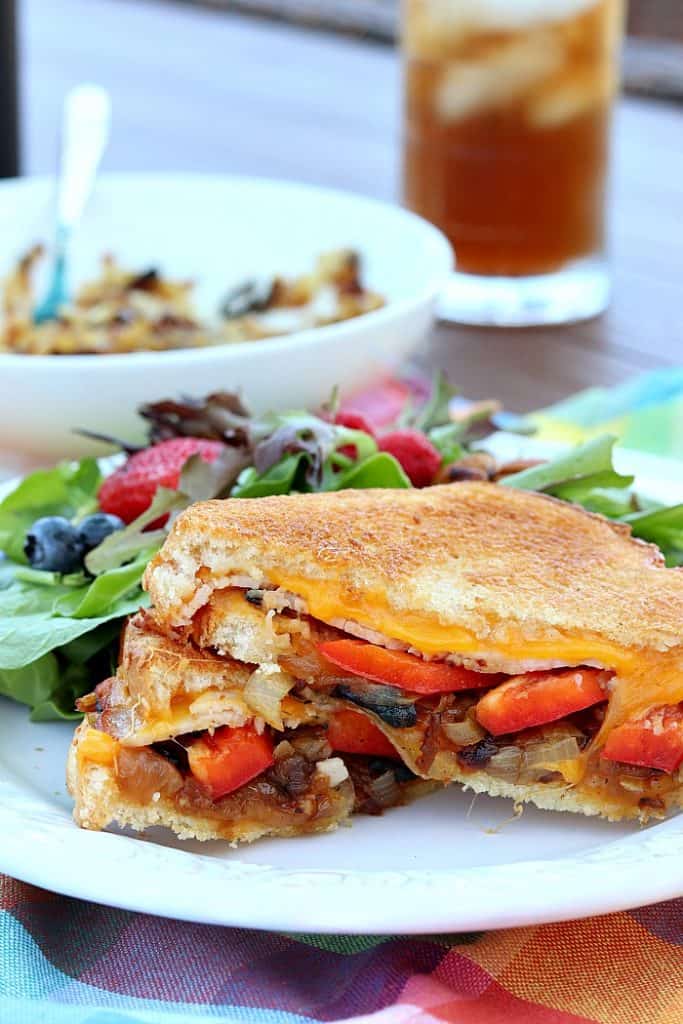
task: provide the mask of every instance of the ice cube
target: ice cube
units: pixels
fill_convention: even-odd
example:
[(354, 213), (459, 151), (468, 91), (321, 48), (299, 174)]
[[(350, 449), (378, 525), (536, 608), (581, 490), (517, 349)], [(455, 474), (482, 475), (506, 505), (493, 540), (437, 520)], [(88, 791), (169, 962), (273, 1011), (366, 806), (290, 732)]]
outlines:
[(446, 121), (456, 121), (472, 115), (509, 105), (524, 96), (531, 89), (561, 69), (565, 58), (565, 49), (557, 33), (550, 30), (537, 30), (522, 38), (517, 38), (488, 50), (486, 57), (476, 60), (454, 62), (447, 65), (436, 91), (436, 108), (440, 117)]
[(616, 91), (617, 83), (615, 70), (608, 66), (569, 71), (555, 82), (546, 85), (529, 100), (526, 111), (528, 121), (535, 126), (546, 128), (558, 127), (606, 103)]

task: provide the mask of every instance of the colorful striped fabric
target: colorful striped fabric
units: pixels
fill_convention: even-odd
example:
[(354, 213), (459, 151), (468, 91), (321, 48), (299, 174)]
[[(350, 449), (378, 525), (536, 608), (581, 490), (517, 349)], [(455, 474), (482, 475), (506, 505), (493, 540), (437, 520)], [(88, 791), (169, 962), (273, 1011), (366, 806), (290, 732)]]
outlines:
[(592, 388), (570, 397), (533, 415), (540, 438), (570, 443), (577, 443), (606, 432), (616, 434), (625, 448), (683, 460), (683, 368), (672, 368), (640, 375), (615, 388)]
[(300, 937), (196, 925), (143, 916), (60, 897), (0, 876), (0, 1020), (5, 1024), (122, 1024), (133, 1021), (163, 1024), (198, 1021), (280, 1024), (360, 1018), (382, 1024), (579, 1024), (680, 1024), (683, 1020), (683, 899), (627, 913), (562, 924), (470, 935), (427, 937)]
[[(50, 894), (0, 875), (0, 1024), (182, 1024), (196, 1021), (286, 1024), (341, 1021), (351, 1017), (376, 1024), (614, 1024), (683, 1024), (683, 899), (625, 913), (567, 923), (473, 935), (406, 937), (334, 937), (285, 935), (194, 925), (115, 910)], [(627, 431), (628, 446), (662, 454), (683, 454), (683, 373), (652, 374), (613, 392), (592, 391), (544, 412), (541, 420), (546, 436), (575, 440), (611, 426)]]

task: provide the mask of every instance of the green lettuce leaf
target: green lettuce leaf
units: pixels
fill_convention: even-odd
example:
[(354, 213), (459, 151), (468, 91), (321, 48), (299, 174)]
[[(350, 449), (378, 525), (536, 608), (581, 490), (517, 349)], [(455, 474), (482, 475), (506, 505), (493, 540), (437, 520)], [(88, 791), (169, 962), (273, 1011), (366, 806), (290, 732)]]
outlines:
[(292, 493), (296, 488), (295, 481), (303, 475), (302, 471), (307, 459), (306, 453), (301, 453), (287, 455), (265, 473), (259, 474), (254, 467), (250, 467), (241, 474), (232, 492), (232, 497), (243, 498), (254, 498)]
[[(60, 584), (53, 586), (38, 586), (14, 579), (11, 564), (4, 566), (0, 582), (0, 670), (22, 668), (34, 662), (48, 652), (71, 642), (113, 619), (121, 619), (149, 602), (139, 587), (139, 579), (143, 566), (136, 564), (137, 583), (133, 584), (132, 575), (123, 583), (119, 578), (108, 593), (98, 579), (81, 588), (70, 588)], [(7, 582), (8, 572), (11, 578), (8, 585), (1, 585)], [(91, 597), (91, 588), (95, 588)]]
[(449, 408), (451, 399), (455, 396), (456, 392), (450, 385), (445, 374), (439, 370), (433, 376), (431, 392), (428, 400), (417, 413), (408, 415), (400, 425), (411, 426), (426, 433), (435, 427), (449, 423)]
[(386, 452), (377, 452), (362, 462), (356, 463), (346, 470), (337, 474), (334, 490), (378, 488), (395, 488), (404, 489), (412, 486), (410, 481), (400, 465), (394, 457)]
[(586, 492), (582, 490), (577, 491), (577, 497), (572, 494), (571, 485), (567, 485), (566, 493), (555, 495), (569, 501), (576, 501), (589, 511), (597, 513), (611, 519), (618, 519), (633, 510), (635, 500), (634, 496), (629, 490), (616, 488), (605, 488), (597, 487)]
[(629, 487), (633, 482), (633, 476), (620, 475), (613, 468), (613, 450), (616, 438), (610, 435), (603, 435), (549, 461), (502, 479), (501, 485), (515, 488), (546, 493), (582, 504), (596, 488), (620, 489)]
[(99, 545), (88, 553), (85, 558), (85, 565), (88, 571), (96, 576), (118, 568), (131, 560), (140, 556), (141, 552), (148, 552), (148, 557), (161, 546), (167, 534), (166, 529), (148, 530), (146, 528), (164, 515), (184, 509), (189, 503), (187, 497), (178, 491), (162, 487), (158, 487), (151, 505), (145, 511), (126, 527), (111, 534)]
[(465, 456), (466, 450), (461, 442), (464, 438), (467, 428), (465, 424), (453, 422), (432, 428), (428, 434), (430, 440), (441, 454), (444, 466)]
[(657, 545), (662, 551), (669, 566), (677, 566), (683, 564), (683, 503), (671, 507), (630, 513), (622, 517), (622, 521), (630, 525), (634, 536)]

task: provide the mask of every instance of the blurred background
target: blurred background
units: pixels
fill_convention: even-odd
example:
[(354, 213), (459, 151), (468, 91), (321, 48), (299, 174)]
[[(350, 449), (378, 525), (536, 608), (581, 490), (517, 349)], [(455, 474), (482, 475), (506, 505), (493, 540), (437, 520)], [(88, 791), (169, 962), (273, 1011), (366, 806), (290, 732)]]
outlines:
[[(17, 65), (19, 83), (21, 168), (24, 173), (41, 173), (53, 170), (62, 97), (69, 86), (80, 80), (98, 80), (112, 92), (117, 127), (104, 166), (110, 169), (149, 170), (153, 169), (214, 170), (274, 175), (322, 182), (385, 197), (396, 188), (400, 97), (398, 62), (394, 46), (400, 0), (48, 0), (0, 0), (4, 57), (1, 72), (7, 78), (13, 75), (8, 43), (15, 9), (19, 41)], [(679, 0), (630, 0), (625, 66), (626, 89), (633, 94), (659, 97), (670, 102), (683, 102), (683, 2)], [(362, 141), (365, 160), (344, 162), (339, 154)], [(301, 150), (317, 144), (314, 166), (308, 167)]]
[[(82, 81), (97, 81), (111, 93), (114, 130), (103, 160), (103, 171), (211, 172), (262, 176), (329, 186), (392, 201), (400, 200), (401, 69), (396, 40), (400, 0), (0, 0), (1, 75), (6, 85), (18, 79), (20, 166), (23, 174), (50, 174), (56, 170), (62, 103), (69, 88)], [(445, 368), (466, 394), (488, 395), (495, 377), (497, 394), (510, 409), (533, 410), (590, 386), (616, 384), (653, 367), (671, 368), (680, 364), (683, 326), (680, 298), (680, 214), (683, 189), (681, 130), (683, 114), (683, 0), (630, 0), (624, 59), (626, 99), (617, 106), (612, 185), (613, 296), (610, 308), (599, 319), (544, 331), (534, 328), (516, 333), (439, 325), (425, 342), (422, 355), (425, 365)], [(11, 88), (0, 82), (3, 123), (0, 152), (11, 155)], [(10, 44), (14, 20), (18, 42), (15, 77)], [(45, 237), (45, 221), (27, 230), (27, 237)]]

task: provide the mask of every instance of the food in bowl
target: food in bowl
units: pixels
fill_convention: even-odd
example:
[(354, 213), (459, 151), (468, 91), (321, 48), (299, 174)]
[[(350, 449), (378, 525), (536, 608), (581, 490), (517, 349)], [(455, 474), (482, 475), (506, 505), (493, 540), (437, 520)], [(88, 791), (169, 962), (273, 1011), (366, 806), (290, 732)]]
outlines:
[(100, 276), (83, 284), (56, 319), (36, 325), (33, 315), (37, 304), (34, 284), (35, 270), (44, 256), (43, 246), (35, 246), (22, 257), (4, 283), (0, 352), (33, 355), (119, 354), (140, 351), (160, 351), (209, 346), (275, 337), (355, 318), (385, 305), (384, 297), (363, 284), (361, 258), (355, 250), (343, 249), (321, 253), (310, 273), (292, 277), (278, 275), (244, 280), (228, 291), (213, 322), (200, 316), (194, 304), (194, 281), (167, 278), (156, 267), (135, 271), (122, 267), (111, 254), (103, 256)]

